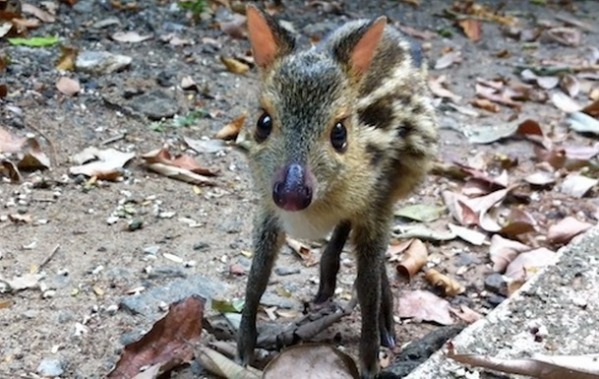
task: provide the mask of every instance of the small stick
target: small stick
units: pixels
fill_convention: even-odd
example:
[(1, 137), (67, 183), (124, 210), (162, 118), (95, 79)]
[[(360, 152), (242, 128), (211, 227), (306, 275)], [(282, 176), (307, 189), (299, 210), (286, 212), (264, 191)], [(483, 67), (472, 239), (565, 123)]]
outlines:
[(109, 138), (101, 142), (101, 145), (104, 146), (119, 141), (123, 139), (127, 136), (127, 133), (122, 133), (115, 136)]
[(37, 270), (38, 274), (40, 272), (45, 265), (47, 265), (57, 252), (59, 250), (60, 246), (58, 243), (51, 252), (40, 265)]

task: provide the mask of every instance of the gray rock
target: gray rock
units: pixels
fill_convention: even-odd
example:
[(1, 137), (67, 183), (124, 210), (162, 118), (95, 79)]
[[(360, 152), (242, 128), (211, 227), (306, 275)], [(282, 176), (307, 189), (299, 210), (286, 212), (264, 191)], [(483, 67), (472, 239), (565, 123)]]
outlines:
[(168, 285), (159, 287), (152, 288), (139, 295), (133, 295), (122, 298), (120, 304), (121, 308), (135, 314), (141, 314), (154, 317), (159, 311), (159, 303), (164, 302), (169, 304), (195, 294), (202, 296), (208, 300), (224, 293), (227, 289), (227, 284), (217, 279), (211, 278), (201, 275), (195, 275), (182, 279), (178, 279), (171, 281)]
[(106, 51), (83, 51), (78, 54), (76, 61), (76, 66), (78, 70), (97, 74), (106, 74), (121, 70), (130, 65), (132, 61), (132, 58), (124, 55), (113, 54)]
[(298, 301), (291, 298), (287, 298), (276, 295), (272, 293), (266, 292), (262, 297), (260, 303), (268, 307), (275, 306), (279, 308), (290, 309), (295, 308), (300, 306), (300, 303)]
[(199, 251), (203, 251), (209, 249), (210, 245), (208, 243), (202, 241), (195, 243), (193, 246), (193, 250)]
[(69, 310), (60, 310), (57, 316), (57, 320), (59, 324), (65, 324), (74, 320), (75, 318), (75, 313)]
[(153, 246), (148, 246), (143, 249), (143, 252), (144, 254), (155, 255), (159, 252), (160, 248), (160, 246), (156, 245), (151, 245)]
[(501, 274), (497, 273), (493, 273), (485, 278), (484, 285), (486, 289), (497, 294), (504, 296), (508, 296), (507, 286), (507, 282)]
[(36, 372), (41, 375), (45, 377), (54, 377), (61, 376), (64, 372), (63, 366), (63, 362), (59, 359), (55, 358), (44, 358), (40, 363), (37, 368)]
[(148, 278), (152, 279), (171, 278), (185, 278), (187, 275), (183, 271), (181, 267), (175, 266), (163, 266), (161, 267), (157, 267), (149, 273)]
[(300, 273), (300, 269), (296, 267), (295, 268), (283, 266), (280, 266), (275, 268), (275, 273), (280, 276), (286, 276), (291, 275), (298, 274)]
[(132, 108), (146, 116), (151, 120), (157, 121), (166, 118), (171, 118), (178, 112), (179, 106), (175, 99), (163, 91), (159, 90), (154, 90), (154, 91), (135, 97), (131, 104)]

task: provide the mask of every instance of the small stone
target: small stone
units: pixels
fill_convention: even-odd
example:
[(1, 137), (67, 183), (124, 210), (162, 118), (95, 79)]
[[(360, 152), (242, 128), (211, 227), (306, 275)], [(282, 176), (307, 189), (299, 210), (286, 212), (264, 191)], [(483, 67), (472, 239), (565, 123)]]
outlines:
[(503, 276), (503, 275), (497, 273), (493, 273), (485, 278), (484, 284), (485, 288), (490, 291), (503, 296), (507, 296), (508, 294), (507, 282)]
[(64, 373), (63, 364), (60, 359), (52, 358), (44, 358), (40, 363), (37, 368), (36, 372), (41, 375), (45, 377), (55, 377), (60, 376)]
[(171, 96), (160, 90), (154, 90), (154, 91), (138, 96), (132, 101), (131, 106), (137, 111), (143, 114), (153, 121), (158, 121), (164, 118), (172, 118), (179, 110), (179, 106), (176, 100)]
[(78, 54), (76, 61), (76, 66), (78, 70), (99, 74), (108, 74), (122, 69), (130, 65), (132, 58), (124, 55), (113, 54), (106, 51), (83, 51)]
[(118, 305), (114, 304), (110, 304), (105, 310), (105, 312), (109, 315), (115, 315), (118, 311), (119, 308)]
[(477, 257), (472, 254), (467, 254), (461, 253), (460, 255), (459, 253), (455, 264), (459, 267), (466, 266), (475, 265), (480, 263), (480, 261)]
[(144, 254), (155, 255), (159, 252), (160, 248), (160, 246), (154, 245), (143, 248), (143, 252)]
[(210, 249), (210, 245), (208, 243), (201, 241), (194, 244), (193, 247), (194, 250), (199, 251), (208, 250), (209, 247)]
[(128, 226), (128, 230), (131, 231), (135, 231), (141, 229), (143, 226), (143, 220), (136, 218), (129, 221)]
[(26, 311), (22, 314), (27, 318), (32, 319), (37, 317), (39, 313), (39, 311), (31, 309)]
[(296, 268), (281, 266), (275, 268), (275, 273), (280, 276), (286, 276), (291, 275), (298, 274), (300, 273), (300, 269), (296, 267)]
[(494, 307), (498, 306), (500, 304), (507, 299), (506, 298), (506, 297), (498, 295), (491, 295), (487, 300), (490, 305)]
[(236, 263), (229, 266), (229, 273), (232, 275), (236, 276), (240, 276), (245, 274), (245, 269), (241, 264), (237, 263)]

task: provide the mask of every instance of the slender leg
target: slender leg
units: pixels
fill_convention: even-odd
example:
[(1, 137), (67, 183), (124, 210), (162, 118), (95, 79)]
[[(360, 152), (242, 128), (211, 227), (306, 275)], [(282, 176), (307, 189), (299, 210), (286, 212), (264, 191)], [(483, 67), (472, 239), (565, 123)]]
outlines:
[(361, 337), (359, 346), (361, 379), (370, 379), (375, 377), (379, 370), (378, 357), (380, 342), (379, 316), (381, 309), (382, 288), (381, 290), (382, 277), (381, 268), (382, 268), (387, 241), (387, 223), (376, 220), (379, 222), (369, 222), (367, 226), (359, 225), (354, 228), (354, 241), (356, 246), (357, 268), (357, 278), (356, 282), (358, 299), (361, 310)]
[(272, 215), (262, 211), (258, 216), (255, 224), (254, 237), (254, 245), (255, 255), (253, 259), (246, 287), (246, 293), (244, 306), (239, 331), (237, 345), (237, 360), (244, 365), (248, 365), (252, 359), (257, 336), (256, 325), (256, 316), (260, 300), (267, 286), (274, 262), (280, 248), (283, 242), (284, 235)]
[(323, 303), (333, 296), (336, 286), (336, 279), (340, 266), (340, 255), (351, 230), (351, 223), (348, 221), (344, 221), (337, 225), (330, 240), (321, 256), (320, 265), (320, 275), (319, 288), (314, 303), (319, 304)]
[(389, 282), (385, 265), (383, 260), (381, 267), (381, 293), (382, 295), (381, 300), (380, 319), (379, 323), (381, 344), (386, 347), (391, 348), (395, 347), (396, 340), (395, 337), (395, 332), (393, 314), (393, 296)]

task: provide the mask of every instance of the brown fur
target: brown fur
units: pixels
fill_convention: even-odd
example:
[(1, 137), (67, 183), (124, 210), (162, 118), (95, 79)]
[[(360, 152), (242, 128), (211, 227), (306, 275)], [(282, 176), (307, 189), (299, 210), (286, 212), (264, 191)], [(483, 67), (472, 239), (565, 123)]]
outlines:
[[(248, 23), (254, 56), (260, 56), (262, 85), (260, 95), (261, 108), (268, 112), (273, 120), (272, 134), (264, 141), (251, 143), (249, 161), (261, 202), (256, 222), (254, 242), (256, 252), (248, 280), (247, 291), (238, 344), (239, 359), (245, 363), (249, 362), (255, 343), (256, 333), (255, 324), (257, 308), (285, 232), (301, 237), (319, 238), (334, 230), (330, 245), (325, 249), (321, 261), (321, 282), (316, 301), (321, 302), (333, 296), (340, 252), (349, 235), (354, 243), (358, 270), (356, 286), (363, 319), (360, 346), (361, 377), (372, 378), (378, 371), (378, 346), (381, 341), (390, 344), (394, 342), (392, 298), (384, 265), (384, 259), (394, 202), (411, 192), (427, 172), (437, 149), (436, 122), (426, 84), (426, 71), (412, 46), (392, 27), (384, 25), (385, 19), (350, 22), (340, 28), (319, 45), (308, 50), (297, 51), (290, 35), (271, 18), (250, 6), (248, 10)], [(291, 159), (307, 162), (317, 182), (310, 207), (298, 212), (285, 212), (278, 208), (271, 198), (274, 173)], [(347, 130), (347, 148), (341, 153), (332, 148), (329, 136), (334, 125), (342, 120)], [(268, 35), (266, 39), (252, 39), (252, 35)]]

